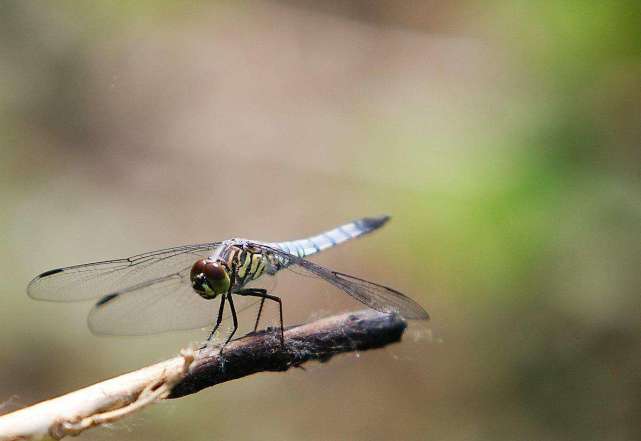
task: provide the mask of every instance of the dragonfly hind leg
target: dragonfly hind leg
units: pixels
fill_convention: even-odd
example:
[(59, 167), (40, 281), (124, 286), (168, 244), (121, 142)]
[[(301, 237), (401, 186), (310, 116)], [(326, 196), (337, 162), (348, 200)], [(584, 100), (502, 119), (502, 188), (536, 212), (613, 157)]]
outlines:
[(257, 318), (255, 323), (254, 332), (257, 329), (262, 311), (265, 300), (268, 299), (278, 303), (279, 308), (280, 330), (280, 336), (281, 346), (284, 347), (284, 329), (283, 318), (282, 301), (279, 297), (268, 294), (265, 289), (253, 288), (248, 289), (240, 289), (234, 293), (242, 296), (250, 296), (257, 297), (261, 298), (261, 301)]

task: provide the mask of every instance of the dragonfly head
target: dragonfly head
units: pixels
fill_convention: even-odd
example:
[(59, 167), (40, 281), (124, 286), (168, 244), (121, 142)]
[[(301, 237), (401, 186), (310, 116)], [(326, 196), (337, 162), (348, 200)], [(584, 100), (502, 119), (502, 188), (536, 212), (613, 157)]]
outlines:
[(200, 259), (192, 267), (190, 277), (193, 289), (202, 297), (206, 299), (212, 299), (228, 291), (230, 284), (229, 272), (226, 266), (221, 262), (215, 260), (205, 259)]

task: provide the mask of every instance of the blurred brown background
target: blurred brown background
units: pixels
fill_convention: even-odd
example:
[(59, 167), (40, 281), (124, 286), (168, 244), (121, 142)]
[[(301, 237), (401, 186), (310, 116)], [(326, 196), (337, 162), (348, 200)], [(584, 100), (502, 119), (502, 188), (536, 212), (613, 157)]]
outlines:
[[(0, 251), (0, 414), (175, 354), (180, 347), (205, 337), (206, 330), (137, 338), (94, 337), (84, 323), (90, 304), (52, 304), (30, 301), (24, 290), (31, 277), (47, 269), (171, 246), (240, 236), (264, 240), (297, 239), (359, 216), (390, 213), (394, 220), (378, 234), (325, 253), (318, 262), (393, 286), (416, 298), (433, 316), (428, 325), (413, 324), (402, 344), (286, 373), (253, 376), (162, 405), (110, 428), (89, 432), (79, 439), (448, 440), (631, 440), (641, 438), (641, 242), (641, 26), (638, 2), (557, 1), (421, 2), (364, 1), (320, 2), (290, 0), (279, 2), (60, 2), (4, 1), (0, 15), (0, 233), (3, 245)], [(324, 285), (303, 283), (284, 294), (289, 322), (312, 318), (336, 307), (358, 307)]]

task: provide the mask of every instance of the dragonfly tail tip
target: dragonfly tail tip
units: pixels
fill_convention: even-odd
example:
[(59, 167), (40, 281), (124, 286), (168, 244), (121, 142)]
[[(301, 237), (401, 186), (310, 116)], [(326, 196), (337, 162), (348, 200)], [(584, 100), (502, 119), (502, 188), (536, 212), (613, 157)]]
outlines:
[(390, 216), (386, 215), (379, 215), (381, 216), (371, 217), (367, 217), (362, 219), (362, 224), (369, 229), (375, 229), (379, 228), (385, 224), (390, 218)]

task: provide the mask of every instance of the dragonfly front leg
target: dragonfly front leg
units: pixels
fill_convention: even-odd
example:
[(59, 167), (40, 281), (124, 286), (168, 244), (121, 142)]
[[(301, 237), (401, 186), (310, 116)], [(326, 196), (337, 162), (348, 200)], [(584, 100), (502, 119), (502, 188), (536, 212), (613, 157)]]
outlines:
[(229, 301), (230, 310), (231, 310), (234, 327), (233, 331), (221, 347), (220, 352), (221, 355), (225, 345), (231, 340), (231, 338), (236, 331), (238, 327), (236, 312), (231, 295), (232, 290), (235, 283), (236, 277), (236, 269), (235, 265), (232, 265), (230, 281), (230, 285), (228, 291), (221, 296), (221, 300), (217, 319), (216, 324), (208, 337), (207, 342), (209, 342), (219, 327), (222, 321), (224, 310), (225, 300)]
[(216, 323), (214, 327), (210, 333), (209, 337), (207, 338), (207, 342), (211, 341), (215, 333), (219, 327), (222, 321), (226, 296), (222, 294), (221, 298), (218, 315), (217, 318)]
[(253, 288), (248, 289), (242, 289), (234, 292), (239, 295), (257, 297), (261, 298), (261, 305), (259, 310), (259, 314), (257, 318), (255, 327), (257, 327), (260, 316), (265, 299), (268, 299), (277, 302), (279, 306), (280, 330), (280, 335), (281, 345), (284, 349), (284, 329), (283, 318), (282, 301), (279, 297), (267, 294), (267, 292), (265, 289)]

